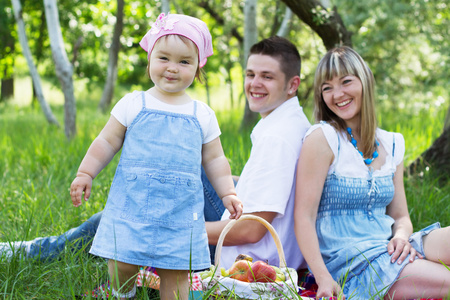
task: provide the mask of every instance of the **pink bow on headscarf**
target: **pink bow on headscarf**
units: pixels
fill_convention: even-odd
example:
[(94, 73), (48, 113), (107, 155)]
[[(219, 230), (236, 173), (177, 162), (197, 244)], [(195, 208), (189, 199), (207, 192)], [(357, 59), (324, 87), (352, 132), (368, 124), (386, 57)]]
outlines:
[(167, 35), (181, 35), (191, 40), (198, 48), (199, 62), (199, 67), (201, 68), (206, 64), (207, 58), (213, 54), (212, 38), (206, 24), (202, 21), (196, 18), (179, 14), (170, 14), (166, 15), (162, 12), (158, 17), (149, 30), (140, 42), (141, 47), (148, 52), (148, 59), (157, 40), (161, 37)]

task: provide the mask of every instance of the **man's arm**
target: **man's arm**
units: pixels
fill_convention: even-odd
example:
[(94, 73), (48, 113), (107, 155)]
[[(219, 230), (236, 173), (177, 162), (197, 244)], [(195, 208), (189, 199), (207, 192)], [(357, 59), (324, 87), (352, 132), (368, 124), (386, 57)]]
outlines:
[[(224, 242), (224, 246), (230, 246), (254, 243), (258, 242), (267, 233), (267, 228), (263, 225), (258, 222), (251, 220), (246, 220), (240, 222), (233, 227), (226, 236)], [(219, 239), (219, 237), (223, 229), (231, 220), (223, 220), (225, 221), (206, 222), (206, 229), (208, 237), (209, 244), (216, 245)], [(267, 222), (271, 223), (278, 213), (274, 212), (256, 212), (251, 214), (257, 216), (258, 216), (266, 220)]]

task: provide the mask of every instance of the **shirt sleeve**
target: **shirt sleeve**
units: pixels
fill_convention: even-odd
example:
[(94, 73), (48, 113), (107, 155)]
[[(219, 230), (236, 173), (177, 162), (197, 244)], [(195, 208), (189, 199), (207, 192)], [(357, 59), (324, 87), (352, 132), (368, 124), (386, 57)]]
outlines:
[(143, 105), (139, 106), (135, 104), (140, 104), (140, 92), (133, 92), (126, 95), (118, 101), (111, 111), (111, 115), (115, 117), (124, 127), (129, 127)]
[(203, 140), (203, 144), (208, 143), (215, 139), (221, 135), (221, 133), (217, 118), (214, 111), (207, 105), (205, 103), (198, 101), (200, 105), (200, 110), (197, 112), (201, 115), (198, 116), (204, 135)]
[(332, 126), (327, 123), (321, 123), (311, 126), (310, 128), (305, 135), (304, 139), (305, 139), (315, 130), (319, 128), (322, 129), (324, 135), (327, 141), (327, 142), (333, 153), (334, 157), (332, 164), (330, 166), (328, 173), (332, 173), (335, 169), (337, 161), (337, 158), (339, 154), (339, 137), (336, 131), (333, 126)]
[(319, 123), (321, 124), (316, 124), (310, 127), (310, 128), (305, 135), (304, 139), (305, 138), (310, 135), (313, 131), (319, 128), (321, 128), (326, 139), (335, 157), (337, 157), (338, 153), (339, 142), (339, 138), (335, 129), (330, 125), (326, 123)]

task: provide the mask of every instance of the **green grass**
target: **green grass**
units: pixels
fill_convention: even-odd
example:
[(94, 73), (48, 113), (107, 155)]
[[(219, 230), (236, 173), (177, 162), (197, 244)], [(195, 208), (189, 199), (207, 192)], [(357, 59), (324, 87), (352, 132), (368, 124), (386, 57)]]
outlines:
[[(78, 135), (71, 141), (67, 141), (62, 129), (48, 125), (39, 107), (33, 108), (29, 106), (19, 107), (11, 105), (0, 104), (0, 222), (0, 241), (10, 241), (30, 239), (40, 236), (60, 234), (84, 221), (89, 217), (103, 208), (118, 160), (118, 156), (100, 174), (94, 181), (93, 193), (89, 202), (77, 209), (72, 206), (69, 195), (69, 187), (76, 173), (77, 168), (90, 144), (103, 127), (109, 116), (100, 114), (96, 110), (97, 102), (90, 99), (100, 99), (98, 91), (93, 92), (94, 96), (88, 91), (84, 91), (83, 97), (79, 97), (77, 117)], [(0, 259), (0, 299), (70, 299), (86, 290), (91, 290), (104, 281), (107, 273), (103, 260), (90, 257), (83, 252), (74, 253), (68, 252), (62, 256), (60, 261), (49, 263), (31, 262), (16, 258), (9, 262), (4, 259)], [(448, 181), (441, 185), (430, 170), (421, 176), (405, 177), (405, 185), (412, 219), (415, 229), (419, 229), (437, 220), (444, 226), (448, 226), (450, 218), (449, 202), (450, 188)], [(405, 160), (405, 164), (409, 164), (428, 147), (439, 134), (442, 129), (446, 108), (442, 107), (433, 111), (423, 111), (413, 115), (402, 112), (380, 112), (385, 117), (379, 121), (384, 129), (403, 132), (407, 144)], [(249, 137), (250, 131), (240, 132), (239, 127), (243, 111), (240, 107), (238, 110), (217, 112), (222, 132), (221, 140), (234, 174), (239, 174), (248, 158), (251, 145)], [(53, 109), (62, 125), (62, 107), (56, 104)], [(146, 293), (142, 293), (142, 299), (147, 299)]]

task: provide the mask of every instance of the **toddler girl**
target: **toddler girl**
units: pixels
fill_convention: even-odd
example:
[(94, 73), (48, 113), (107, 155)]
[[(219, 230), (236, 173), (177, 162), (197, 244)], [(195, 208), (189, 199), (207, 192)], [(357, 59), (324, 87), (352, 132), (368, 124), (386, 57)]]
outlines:
[(144, 92), (136, 91), (124, 96), (112, 110), (110, 119), (90, 147), (80, 166), (76, 177), (71, 186), (71, 196), (74, 206), (80, 206), (83, 192), (85, 201), (91, 194), (92, 181), (122, 147), (122, 152), (99, 227), (89, 253), (109, 259), (108, 268), (115, 297), (122, 299), (134, 298), (135, 292), (135, 276), (140, 265), (155, 267), (161, 279), (160, 288), (161, 299), (187, 299), (189, 290), (188, 270), (198, 270), (210, 267), (210, 258), (203, 214), (204, 203), (201, 176), (202, 165), (213, 186), (231, 214), (230, 218), (239, 218), (242, 212), (242, 204), (236, 196), (230, 168), (219, 139), (220, 131), (214, 112), (206, 104), (192, 99), (186, 94), (186, 90), (200, 74), (200, 70), (213, 52), (210, 34), (205, 23), (193, 17), (174, 14), (167, 15), (161, 14), (139, 44), (148, 54), (148, 74), (155, 86)]

